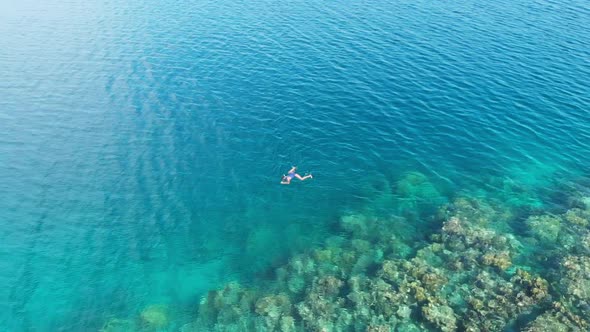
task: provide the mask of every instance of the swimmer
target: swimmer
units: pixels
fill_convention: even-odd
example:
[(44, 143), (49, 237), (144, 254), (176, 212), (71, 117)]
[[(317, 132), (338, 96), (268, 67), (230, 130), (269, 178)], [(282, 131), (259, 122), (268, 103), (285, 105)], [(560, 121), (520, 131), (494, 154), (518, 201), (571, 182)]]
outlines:
[(303, 176), (303, 177), (296, 173), (296, 166), (292, 166), (287, 175), (283, 175), (283, 177), (280, 183), (288, 185), (294, 177), (302, 181), (313, 178), (314, 177), (310, 174)]

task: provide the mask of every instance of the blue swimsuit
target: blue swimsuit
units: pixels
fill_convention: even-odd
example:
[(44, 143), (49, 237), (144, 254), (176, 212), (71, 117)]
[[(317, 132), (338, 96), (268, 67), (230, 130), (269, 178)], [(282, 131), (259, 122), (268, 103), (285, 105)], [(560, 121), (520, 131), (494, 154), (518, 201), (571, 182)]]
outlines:
[(294, 172), (290, 172), (287, 174), (287, 178), (290, 179), (294, 178), (295, 177), (295, 173)]

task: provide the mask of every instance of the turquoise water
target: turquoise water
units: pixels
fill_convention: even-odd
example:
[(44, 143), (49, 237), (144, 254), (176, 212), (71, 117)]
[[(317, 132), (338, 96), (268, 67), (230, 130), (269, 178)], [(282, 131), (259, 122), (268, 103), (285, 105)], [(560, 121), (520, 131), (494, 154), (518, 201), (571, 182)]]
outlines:
[[(254, 284), (267, 277), (269, 269), (285, 262), (289, 256), (318, 244), (334, 232), (334, 223), (342, 214), (363, 208), (381, 198), (379, 191), (409, 171), (421, 171), (439, 188), (440, 197), (411, 213), (416, 221), (461, 191), (502, 200), (517, 205), (551, 209), (564, 204), (562, 191), (590, 186), (590, 29), (590, 4), (586, 1), (386, 1), (162, 1), (7, 1), (0, 2), (0, 286), (0, 328), (9, 331), (97, 331), (109, 317), (131, 317), (148, 305), (164, 303), (173, 308), (171, 331), (190, 320), (203, 293), (233, 280)], [(281, 187), (277, 182), (292, 164), (315, 175), (313, 180)], [(417, 240), (429, 230), (411, 225)], [(393, 209), (401, 207), (405, 200), (393, 198)]]

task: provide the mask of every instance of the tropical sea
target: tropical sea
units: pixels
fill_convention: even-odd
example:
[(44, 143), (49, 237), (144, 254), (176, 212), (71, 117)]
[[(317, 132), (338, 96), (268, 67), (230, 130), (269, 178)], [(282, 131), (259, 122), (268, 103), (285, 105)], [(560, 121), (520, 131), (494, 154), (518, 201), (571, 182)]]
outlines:
[[(520, 243), (505, 250), (513, 263), (478, 256), (472, 261), (491, 278), (522, 285), (525, 279), (515, 266), (538, 278), (542, 295), (505, 314), (513, 317), (489, 330), (518, 329), (559, 307), (582, 330), (585, 324), (571, 317), (590, 320), (590, 294), (560, 286), (560, 280), (590, 281), (590, 245), (580, 247), (579, 237), (589, 233), (590, 181), (590, 2), (581, 0), (451, 1), (418, 0), (326, 1), (93, 0), (43, 1), (0, 1), (0, 319), (1, 331), (148, 331), (263, 330), (261, 321), (232, 325), (235, 320), (267, 315), (266, 330), (343, 331), (353, 323), (325, 321), (357, 310), (353, 274), (402, 293), (402, 282), (386, 269), (395, 265), (401, 274), (417, 276), (402, 261), (415, 262), (435, 242), (446, 251), (473, 249), (469, 237), (484, 228)], [(432, 287), (429, 297), (421, 298), (414, 283), (409, 302), (391, 315), (373, 313), (354, 319), (357, 331), (467, 330), (466, 317), (487, 317), (475, 303), (443, 298), (440, 288)], [(327, 248), (346, 247), (348, 242), (374, 254), (369, 262), (354, 261), (350, 270), (333, 261), (330, 269), (339, 273), (310, 272), (294, 287), (269, 286), (301, 257)], [(234, 316), (221, 314), (232, 300), (218, 300), (211, 314), (203, 308), (229, 283), (232, 287), (282, 293), (278, 309), (267, 309), (264, 300), (254, 298)], [(401, 240), (391, 249), (352, 224), (368, 229), (384, 223), (387, 235)], [(323, 316), (304, 303), (315, 298), (332, 299), (343, 307)], [(313, 173), (313, 179), (280, 186), (281, 177), (294, 164), (302, 175)], [(331, 277), (337, 291), (312, 297), (319, 280), (314, 274)], [(503, 211), (498, 218), (462, 213), (467, 205), (474, 211)], [(453, 285), (468, 292), (470, 277), (460, 277)], [(452, 322), (429, 314), (432, 307), (442, 308)], [(537, 233), (549, 224), (558, 229), (552, 236)], [(562, 259), (575, 256), (581, 268), (577, 270)], [(450, 261), (429, 268), (440, 276)], [(574, 279), (567, 270), (587, 272)], [(466, 244), (452, 245), (457, 233)], [(564, 216), (547, 222), (544, 216)]]

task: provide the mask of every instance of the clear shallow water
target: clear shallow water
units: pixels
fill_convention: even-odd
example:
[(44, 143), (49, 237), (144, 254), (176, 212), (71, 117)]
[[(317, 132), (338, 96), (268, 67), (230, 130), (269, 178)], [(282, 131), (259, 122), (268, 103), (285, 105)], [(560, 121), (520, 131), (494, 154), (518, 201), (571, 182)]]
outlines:
[[(184, 322), (205, 290), (235, 279), (248, 281), (264, 277), (266, 268), (323, 239), (342, 212), (361, 208), (370, 197), (375, 178), (393, 182), (405, 172), (415, 170), (425, 173), (450, 196), (461, 189), (503, 198), (506, 182), (516, 182), (541, 195), (555, 197), (556, 184), (575, 185), (588, 181), (590, 109), (590, 7), (586, 1), (487, 2), (478, 0), (443, 3), (437, 1), (293, 2), (127, 1), (8, 2), (0, 3), (0, 285), (0, 325), (11, 331), (97, 330), (109, 316), (126, 317), (153, 303), (172, 303), (176, 309), (174, 321)], [(277, 182), (292, 163), (315, 174), (315, 180), (281, 187)]]

